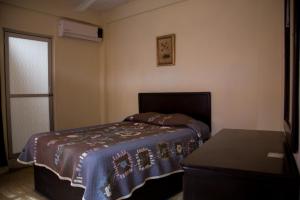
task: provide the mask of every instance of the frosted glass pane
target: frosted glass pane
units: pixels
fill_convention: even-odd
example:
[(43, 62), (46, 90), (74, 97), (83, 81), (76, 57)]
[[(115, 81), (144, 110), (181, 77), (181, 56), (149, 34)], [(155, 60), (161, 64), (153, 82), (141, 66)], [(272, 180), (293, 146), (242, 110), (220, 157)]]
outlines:
[(11, 37), (10, 36), (8, 41), (9, 47), (9, 66), (10, 94), (29, 94), (48, 93), (48, 43), (43, 41), (38, 41), (34, 40)]
[(11, 106), (11, 110), (12, 144), (13, 153), (19, 153), (22, 149), (31, 135), (35, 133), (50, 131), (49, 112), (49, 97), (34, 97), (32, 98), (11, 98), (10, 100)]

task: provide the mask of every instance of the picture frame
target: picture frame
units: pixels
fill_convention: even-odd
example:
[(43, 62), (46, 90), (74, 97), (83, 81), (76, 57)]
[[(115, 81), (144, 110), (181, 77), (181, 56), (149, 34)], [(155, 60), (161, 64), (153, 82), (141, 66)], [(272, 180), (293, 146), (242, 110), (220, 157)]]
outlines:
[(156, 41), (157, 45), (157, 65), (160, 66), (168, 66), (175, 65), (175, 34), (168, 34), (170, 35), (165, 35), (157, 37)]

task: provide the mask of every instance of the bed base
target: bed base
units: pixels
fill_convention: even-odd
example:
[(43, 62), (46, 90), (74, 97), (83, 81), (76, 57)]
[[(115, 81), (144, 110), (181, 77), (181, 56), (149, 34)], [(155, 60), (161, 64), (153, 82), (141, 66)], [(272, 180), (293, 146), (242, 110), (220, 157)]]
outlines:
[[(52, 172), (43, 167), (34, 166), (34, 170), (35, 190), (46, 197), (52, 200), (63, 200), (67, 199), (78, 200), (82, 200), (84, 189), (77, 187), (71, 187), (69, 181), (61, 180)], [(182, 177), (183, 173), (177, 173), (158, 179), (148, 180), (144, 186), (140, 188), (133, 192), (132, 196), (126, 200), (165, 200), (169, 198), (182, 191)]]

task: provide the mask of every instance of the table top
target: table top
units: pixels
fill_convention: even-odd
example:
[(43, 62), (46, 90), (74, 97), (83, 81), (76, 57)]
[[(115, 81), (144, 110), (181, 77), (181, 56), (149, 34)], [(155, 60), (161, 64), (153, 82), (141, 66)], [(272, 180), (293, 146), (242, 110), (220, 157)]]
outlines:
[(198, 149), (184, 159), (182, 163), (183, 168), (192, 168), (197, 169), (201, 168), (210, 169), (236, 170), (238, 171), (274, 174), (282, 175), (283, 174), (288, 175), (295, 172), (295, 169), (290, 169), (289, 164), (287, 164), (288, 156), (286, 156), (284, 145), (284, 136), (283, 132), (275, 131), (242, 130), (237, 129), (223, 129), (210, 139)]

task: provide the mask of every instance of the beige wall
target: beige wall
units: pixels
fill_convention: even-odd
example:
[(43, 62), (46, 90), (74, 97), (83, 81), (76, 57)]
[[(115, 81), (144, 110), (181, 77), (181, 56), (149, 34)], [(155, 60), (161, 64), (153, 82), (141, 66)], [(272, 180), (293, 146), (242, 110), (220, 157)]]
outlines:
[[(101, 52), (101, 44), (93, 42), (77, 39), (61, 38), (57, 36), (57, 29), (59, 17), (51, 14), (11, 5), (0, 3), (0, 28), (6, 28), (37, 34), (46, 35), (52, 37), (53, 43), (53, 71), (54, 105), (54, 114), (55, 128), (59, 129), (77, 127), (95, 124), (101, 122), (103, 114), (101, 114), (101, 100), (100, 96), (103, 91), (103, 81), (101, 77), (103, 62), (99, 56)], [(2, 29), (1, 29), (0, 38), (1, 43), (0, 47), (1, 73), (1, 79), (2, 89), (4, 84), (3, 75), (3, 36)], [(92, 17), (89, 14), (87, 18), (81, 18), (88, 20)], [(99, 20), (96, 17), (94, 21)]]
[[(109, 12), (107, 19), (114, 19), (106, 24), (106, 49), (105, 53), (106, 61), (106, 118), (108, 122), (121, 120), (127, 115), (138, 112), (137, 92), (196, 91), (212, 91), (212, 111), (213, 133), (222, 128), (232, 128), (282, 130), (283, 106), (283, 6), (283, 0), (188, 0), (139, 13), (134, 13), (130, 16), (131, 9), (126, 6), (118, 8), (118, 12)], [(176, 65), (172, 67), (156, 67), (156, 37), (161, 35), (176, 33)], [(145, 5), (139, 3), (133, 6), (140, 6), (143, 10)], [(123, 20), (120, 16), (124, 16)]]
[[(33, 9), (23, 8), (18, 1), (12, 0), (17, 6), (0, 3), (0, 26), (12, 29), (51, 36), (53, 40), (55, 123), (57, 129), (77, 127), (102, 122), (108, 122), (121, 120), (126, 116), (138, 111), (137, 92), (212, 91), (212, 111), (213, 133), (222, 128), (239, 128), (281, 130), (283, 114), (282, 110), (283, 74), (283, 0), (161, 0), (153, 1), (143, 0), (135, 1), (103, 14), (99, 19), (95, 13), (75, 13), (64, 10), (63, 6), (57, 11), (50, 2), (48, 11), (44, 13), (45, 5), (37, 6)], [(104, 28), (104, 41), (100, 44), (81, 40), (62, 38), (57, 37), (57, 24), (59, 17), (65, 13), (69, 17), (93, 23), (106, 21)], [(170, 33), (176, 33), (176, 65), (172, 67), (156, 67), (156, 37)], [(0, 45), (1, 74), (3, 75), (3, 38), (1, 32)], [(1, 82), (3, 87), (3, 76)]]

